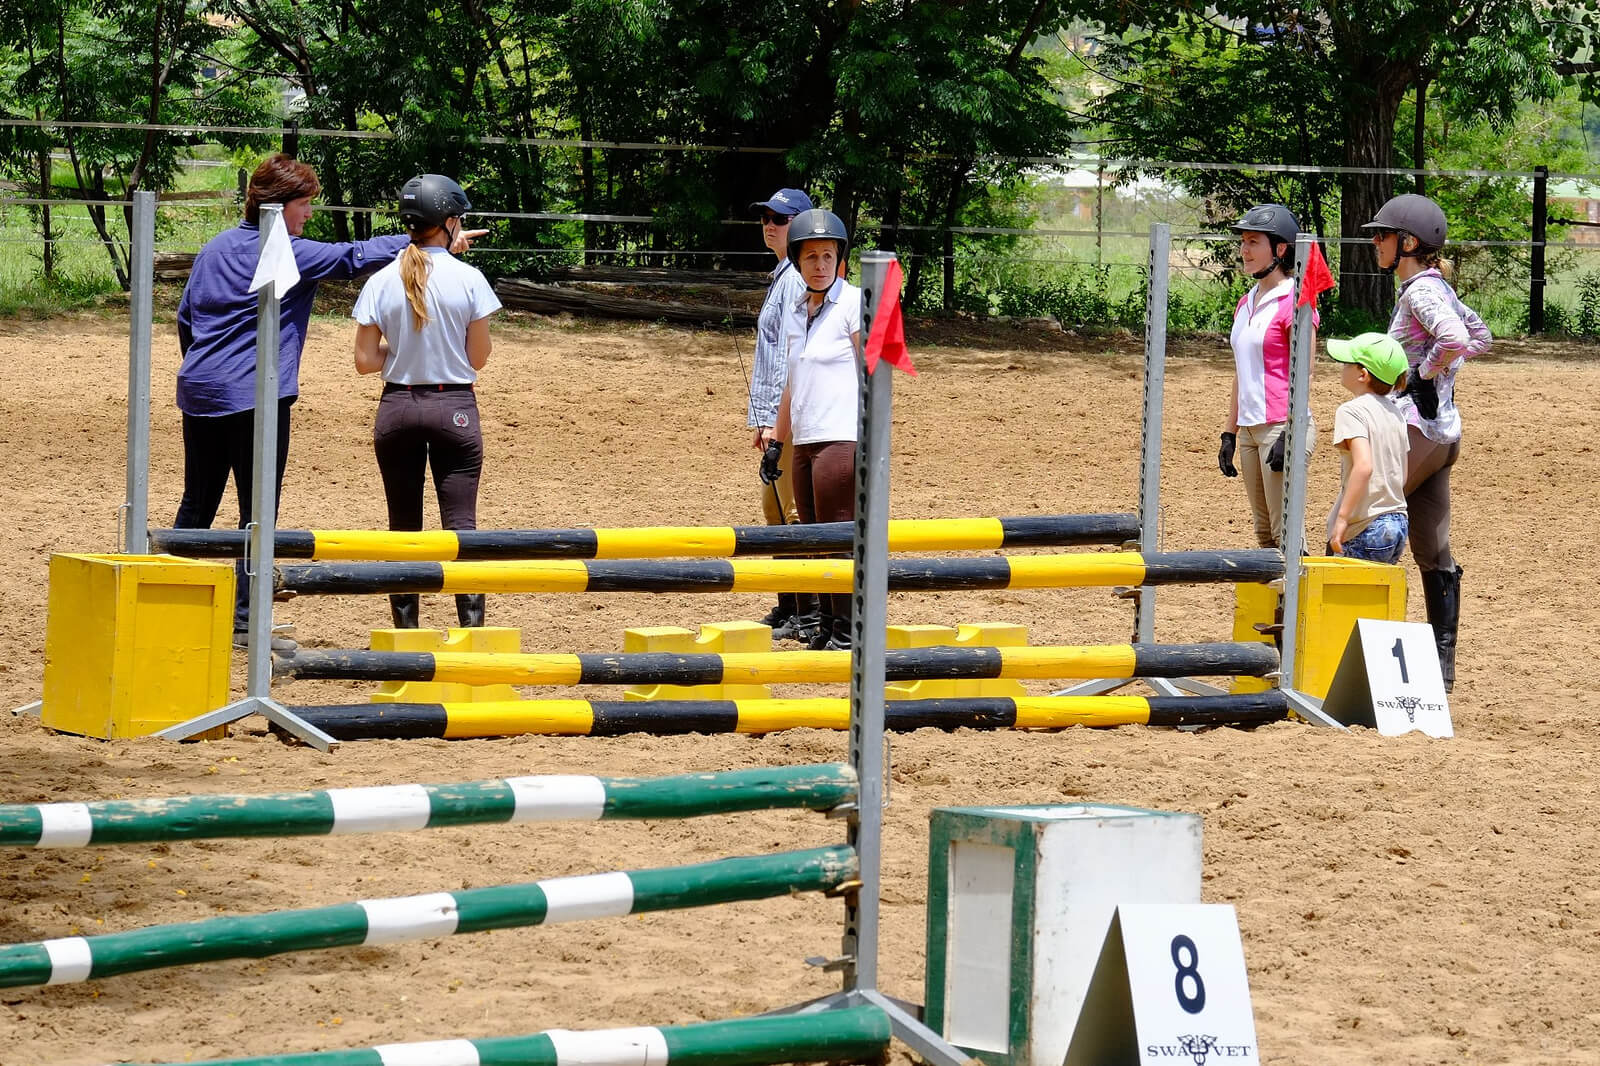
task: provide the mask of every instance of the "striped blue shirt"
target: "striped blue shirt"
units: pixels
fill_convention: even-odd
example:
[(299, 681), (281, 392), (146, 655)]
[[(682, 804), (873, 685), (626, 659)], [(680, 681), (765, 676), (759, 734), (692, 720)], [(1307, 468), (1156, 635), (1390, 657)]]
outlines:
[(771, 427), (775, 425), (777, 411), (787, 379), (787, 354), (784, 348), (784, 318), (805, 292), (805, 284), (788, 259), (784, 259), (775, 267), (758, 319), (746, 424), (750, 427)]

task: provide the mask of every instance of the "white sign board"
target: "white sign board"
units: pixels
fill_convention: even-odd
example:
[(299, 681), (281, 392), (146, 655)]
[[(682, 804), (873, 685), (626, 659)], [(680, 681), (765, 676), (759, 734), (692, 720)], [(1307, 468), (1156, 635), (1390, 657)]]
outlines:
[(1234, 907), (1223, 904), (1122, 904), (1113, 917), (1063, 1066), (1258, 1066), (1259, 1058), (1245, 964)]
[(1437, 738), (1453, 737), (1453, 728), (1432, 628), (1428, 624), (1367, 619), (1358, 619), (1323, 703), (1323, 712), (1342, 724), (1371, 726), (1384, 736), (1395, 736), (1415, 731)]

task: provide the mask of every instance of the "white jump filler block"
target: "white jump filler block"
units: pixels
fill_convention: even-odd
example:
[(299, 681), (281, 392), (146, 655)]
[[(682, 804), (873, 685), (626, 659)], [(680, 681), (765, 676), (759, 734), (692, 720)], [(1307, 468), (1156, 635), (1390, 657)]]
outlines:
[(1203, 824), (1199, 816), (1099, 804), (937, 809), (931, 813), (924, 1021), (952, 1044), (995, 1066), (1062, 1066), (1115, 907), (1124, 903), (1200, 903)]

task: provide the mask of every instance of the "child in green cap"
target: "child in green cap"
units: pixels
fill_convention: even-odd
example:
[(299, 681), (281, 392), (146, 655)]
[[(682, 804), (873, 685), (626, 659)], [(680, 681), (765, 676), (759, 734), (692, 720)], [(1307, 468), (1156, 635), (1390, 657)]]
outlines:
[(1328, 554), (1392, 564), (1399, 560), (1409, 533), (1405, 488), (1408, 442), (1406, 422), (1389, 395), (1405, 388), (1408, 366), (1404, 348), (1389, 335), (1373, 332), (1347, 340), (1330, 339), (1327, 343), (1328, 355), (1343, 364), (1341, 383), (1354, 397), (1337, 408), (1333, 438), (1341, 460), (1341, 493), (1329, 517), (1327, 530)]

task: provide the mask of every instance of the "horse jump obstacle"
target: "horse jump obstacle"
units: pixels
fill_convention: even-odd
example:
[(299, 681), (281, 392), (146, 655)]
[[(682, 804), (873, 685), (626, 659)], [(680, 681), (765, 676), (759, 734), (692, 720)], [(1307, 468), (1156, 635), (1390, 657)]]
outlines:
[(522, 1036), (383, 1045), (365, 1049), (265, 1057), (162, 1064), (157, 1066), (597, 1066), (772, 1066), (793, 1062), (860, 1062), (880, 1059), (888, 1047), (891, 1031), (888, 1015), (874, 1006), (836, 1008), (820, 1013), (747, 1018), (672, 1027), (650, 1027), (581, 1031), (553, 1030)]
[[(570, 700), (530, 700), (444, 704), (395, 703), (303, 706), (293, 708), (296, 714), (338, 740), (443, 738), (456, 739), (519, 735), (615, 736), (632, 733), (663, 735), (736, 733), (759, 734), (802, 728), (844, 730), (850, 726), (850, 700), (840, 698), (813, 699), (606, 701)], [(1076, 726), (1107, 727), (1136, 724), (1164, 727), (1197, 726), (1254, 726), (1284, 719), (1288, 707), (1280, 692), (1270, 691), (1246, 695), (1178, 697), (1103, 696), (1083, 697), (987, 697), (899, 700), (886, 703), (884, 728), (901, 733), (921, 729), (1058, 729)]]
[[(852, 592), (853, 562), (847, 559), (815, 560), (637, 560), (603, 561), (332, 563), (292, 564), (276, 568), (277, 592), (296, 595), (437, 593), (752, 592)], [(1283, 576), (1284, 556), (1273, 549), (1155, 553), (1103, 553), (1090, 555), (893, 559), (887, 564), (889, 592), (1164, 585), (1169, 584), (1267, 582)]]
[[(729, 684), (824, 683), (849, 680), (849, 651), (737, 653), (587, 653), (565, 654), (339, 651), (299, 651), (279, 661), (275, 673), (280, 677), (313, 680), (410, 681), (476, 685)], [(885, 680), (1116, 677), (1213, 675), (1264, 676), (1278, 669), (1277, 653), (1267, 644), (1217, 642), (1182, 645), (967, 647), (946, 646), (887, 650), (885, 657)]]
[[(843, 845), (647, 870), (582, 876), (187, 923), (0, 947), (0, 987), (76, 982), (184, 964), (361, 944), (376, 945), (486, 930), (702, 906), (813, 890), (842, 895), (856, 891), (862, 873), (855, 847)], [(27, 846), (66, 847), (211, 837), (363, 832), (510, 820), (681, 817), (755, 809), (855, 810), (860, 784), (851, 765), (821, 765), (647, 779), (608, 779), (580, 776), (530, 777), (434, 786), (413, 785), (257, 796), (221, 796), (0, 807), (0, 841)], [(595, 1050), (636, 1049), (606, 1062), (700, 1062), (708, 1066), (746, 1066), (879, 1055), (886, 1049), (891, 1021), (880, 1009), (858, 1005), (803, 1016), (693, 1026), (677, 1032), (643, 1028), (585, 1034), (560, 1032), (479, 1041), (459, 1040), (233, 1062), (402, 1065), (489, 1062), (592, 1063)]]
[[(848, 705), (839, 700), (653, 701), (647, 704), (575, 700), (458, 703), (420, 703), (294, 708), (300, 719), (336, 739), (497, 736), (518, 734), (613, 735), (620, 733), (765, 732), (794, 728), (845, 728)], [(848, 652), (512, 655), (351, 651), (302, 652), (278, 665), (280, 675), (302, 678), (490, 684), (692, 684), (834, 682), (849, 679), (852, 660)], [(543, 563), (314, 564), (280, 569), (282, 587), (319, 593), (421, 591), (721, 591), (849, 588), (853, 565), (829, 560), (784, 561), (604, 562), (558, 561)], [(1265, 676), (1277, 669), (1277, 653), (1265, 643), (1216, 643), (1193, 645), (893, 649), (883, 653), (886, 681), (965, 678), (1170, 677), (1223, 674)], [(889, 562), (889, 589), (1014, 587), (1266, 580), (1283, 569), (1282, 555), (1270, 550), (1231, 552), (899, 560)], [(894, 701), (887, 728), (1059, 728), (1070, 725), (1255, 725), (1285, 717), (1283, 701), (1224, 695), (1204, 698), (1074, 697)]]
[[(854, 527), (850, 521), (779, 526), (663, 527), (449, 531), (276, 530), (273, 540), (275, 557), (323, 560), (437, 560), (624, 559), (802, 554), (851, 550)], [(1122, 544), (1138, 538), (1138, 517), (1130, 514), (1086, 514), (990, 518), (892, 520), (889, 524), (890, 551), (942, 551)], [(192, 558), (243, 557), (247, 540), (246, 530), (151, 529), (149, 535), (153, 550)]]
[(345, 834), (529, 821), (672, 819), (773, 809), (829, 810), (856, 799), (857, 777), (850, 765), (821, 764), (647, 778), (606, 778), (581, 775), (543, 775), (451, 784), (383, 786), (263, 795), (207, 795), (135, 800), (0, 806), (0, 846), (58, 848), (200, 839)]
[(70, 983), (199, 962), (252, 958), (341, 946), (371, 946), (506, 928), (533, 926), (782, 896), (799, 891), (835, 892), (860, 877), (855, 850), (840, 845), (673, 867), (579, 876), (405, 897), (369, 900), (312, 909), (213, 919), (90, 937), (72, 937), (0, 947), (0, 987)]

